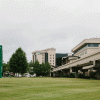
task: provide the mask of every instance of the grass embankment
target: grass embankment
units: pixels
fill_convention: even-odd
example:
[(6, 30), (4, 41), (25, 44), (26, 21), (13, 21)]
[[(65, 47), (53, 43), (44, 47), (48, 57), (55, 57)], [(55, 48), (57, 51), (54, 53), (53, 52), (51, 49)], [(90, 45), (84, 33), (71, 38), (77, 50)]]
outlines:
[(100, 100), (100, 81), (98, 80), (79, 79), (68, 78), (4, 78), (0, 79), (0, 100)]

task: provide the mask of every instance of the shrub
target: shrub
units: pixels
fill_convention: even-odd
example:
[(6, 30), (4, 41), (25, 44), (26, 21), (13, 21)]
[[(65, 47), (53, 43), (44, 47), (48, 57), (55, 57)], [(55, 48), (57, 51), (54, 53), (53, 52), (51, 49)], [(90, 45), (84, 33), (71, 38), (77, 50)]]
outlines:
[(91, 71), (90, 74), (90, 78), (96, 78), (96, 72)]
[(71, 78), (75, 78), (75, 73), (70, 73), (69, 77)]

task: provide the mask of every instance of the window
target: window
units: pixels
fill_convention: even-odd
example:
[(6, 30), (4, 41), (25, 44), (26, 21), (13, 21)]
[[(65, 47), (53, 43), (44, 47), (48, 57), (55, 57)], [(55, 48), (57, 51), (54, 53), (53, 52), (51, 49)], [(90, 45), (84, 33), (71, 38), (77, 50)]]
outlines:
[(95, 43), (89, 43), (87, 44), (78, 50), (73, 53), (76, 53), (88, 47), (99, 47), (99, 44)]
[(86, 48), (87, 46), (88, 48), (88, 44), (78, 50), (74, 52), (76, 53)]
[(99, 44), (95, 44), (92, 43), (88, 44), (88, 47), (99, 47)]

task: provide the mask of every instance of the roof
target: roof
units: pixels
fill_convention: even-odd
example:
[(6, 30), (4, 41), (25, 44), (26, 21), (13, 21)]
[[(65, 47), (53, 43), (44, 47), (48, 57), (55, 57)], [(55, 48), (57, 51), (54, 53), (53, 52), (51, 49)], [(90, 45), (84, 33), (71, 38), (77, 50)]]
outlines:
[(46, 52), (48, 51), (46, 50), (57, 50), (54, 48), (49, 48), (42, 50), (38, 50), (31, 53), (41, 52), (39, 53)]
[(100, 43), (100, 38), (89, 38), (91, 39), (86, 39), (84, 40), (73, 48), (71, 51), (74, 52), (76, 51), (85, 45), (89, 43)]

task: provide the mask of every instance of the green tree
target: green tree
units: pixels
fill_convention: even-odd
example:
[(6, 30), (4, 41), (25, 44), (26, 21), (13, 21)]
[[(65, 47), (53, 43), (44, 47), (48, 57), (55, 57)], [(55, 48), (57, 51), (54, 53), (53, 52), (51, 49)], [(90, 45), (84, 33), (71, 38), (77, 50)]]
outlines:
[(14, 52), (9, 61), (10, 70), (11, 69), (15, 76), (15, 73), (17, 73), (18, 67), (17, 68), (16, 56)]
[(46, 72), (45, 70), (45, 75), (48, 76), (50, 74), (51, 66), (48, 62), (46, 64), (45, 62)]
[(41, 66), (41, 72), (42, 76), (45, 76), (46, 68), (45, 64), (43, 63), (39, 66)]
[(32, 68), (33, 68), (34, 64), (32, 61), (32, 59), (28, 64), (29, 69), (29, 73), (32, 75), (34, 74), (34, 72)]
[(7, 70), (7, 64), (5, 63), (4, 62), (2, 68), (3, 66), (2, 71), (2, 72), (6, 72)]
[(35, 72), (37, 76), (41, 75), (41, 67), (38, 61), (35, 61), (33, 68), (34, 74)]
[(50, 74), (51, 66), (48, 62), (44, 64), (45, 63), (39, 64), (39, 62), (37, 60), (34, 64), (33, 68), (34, 74), (35, 72), (37, 76), (41, 76), (40, 75), (44, 76), (48, 76)]
[(10, 72), (12, 71), (9, 65), (9, 62), (7, 62), (7, 71), (11, 71)]
[(23, 75), (26, 71), (27, 73), (28, 67), (28, 65), (26, 55), (24, 51), (20, 48), (18, 48), (15, 53), (14, 53), (10, 59), (9, 64), (9, 65), (11, 69), (14, 73), (19, 73), (17, 74), (21, 73)]
[(32, 59), (29, 63), (29, 67), (33, 67), (34, 63), (33, 64)]

